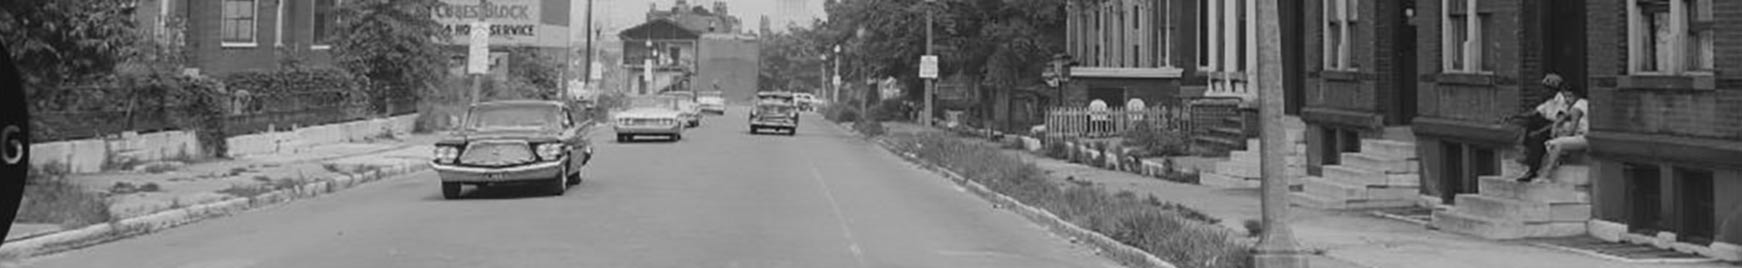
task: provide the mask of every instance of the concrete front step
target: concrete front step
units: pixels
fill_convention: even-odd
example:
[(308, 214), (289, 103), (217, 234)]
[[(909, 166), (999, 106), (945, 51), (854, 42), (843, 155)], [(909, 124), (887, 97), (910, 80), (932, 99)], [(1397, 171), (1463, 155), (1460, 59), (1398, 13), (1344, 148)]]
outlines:
[(1376, 156), (1405, 159), (1416, 159), (1415, 144), (1410, 142), (1374, 139), (1361, 139), (1361, 152)]
[(1569, 184), (1577, 186), (1584, 186), (1590, 184), (1590, 167), (1586, 165), (1564, 165), (1556, 168), (1550, 178), (1554, 182)]
[(1332, 200), (1403, 200), (1412, 201), (1419, 196), (1419, 187), (1393, 187), (1381, 185), (1363, 185), (1351, 184), (1315, 177), (1305, 177), (1300, 179), (1303, 185), (1303, 192), (1315, 195), (1317, 197)]
[(1381, 199), (1377, 200), (1365, 199), (1350, 199), (1340, 200), (1328, 197), (1324, 197), (1302, 191), (1290, 193), (1290, 203), (1298, 206), (1317, 209), (1330, 210), (1363, 209), (1403, 207), (1414, 206), (1414, 200), (1391, 200)]
[[(1215, 164), (1215, 172), (1223, 175), (1246, 178), (1256, 178), (1261, 177), (1262, 167), (1259, 163), (1243, 162), (1227, 161)], [(1286, 165), (1286, 174), (1296, 177), (1306, 175), (1304, 164), (1298, 165)]]
[(1572, 222), (1543, 222), (1529, 223), (1516, 220), (1491, 218), (1463, 213), (1455, 210), (1442, 210), (1433, 213), (1430, 226), (1444, 231), (1475, 236), (1490, 239), (1514, 239), (1532, 237), (1557, 237), (1583, 235), (1586, 233), (1586, 222), (1582, 221)]
[(1476, 194), (1461, 194), (1456, 197), (1456, 205), (1453, 209), (1460, 213), (1488, 218), (1516, 220), (1529, 223), (1542, 222), (1584, 222), (1591, 218), (1592, 206), (1588, 203), (1555, 203), (1535, 202)]
[(1586, 203), (1590, 202), (1588, 194), (1574, 185), (1554, 182), (1541, 181), (1529, 182), (1518, 182), (1507, 177), (1491, 176), (1481, 176), (1478, 183), (1478, 193), (1485, 195), (1533, 202), (1554, 203)]
[[(1256, 151), (1260, 150), (1262, 143), (1262, 139), (1252, 138), (1245, 141), (1246, 151)], [(1287, 142), (1293, 145), (1290, 152), (1295, 152), (1304, 153), (1306, 150), (1306, 144), (1304, 140), (1294, 140), (1292, 139)]]
[[(1230, 152), (1229, 162), (1236, 162), (1252, 164), (1262, 163), (1262, 154), (1254, 150), (1243, 150)], [(1306, 162), (1304, 154), (1291, 153), (1291, 154), (1284, 156), (1285, 162), (1292, 166), (1304, 166)]]
[(1341, 158), (1341, 164), (1356, 167), (1380, 171), (1391, 174), (1404, 173), (1419, 173), (1419, 160), (1414, 160), (1402, 158), (1395, 158), (1363, 153), (1342, 153)]
[(1322, 177), (1326, 179), (1335, 180), (1348, 184), (1369, 185), (1412, 186), (1420, 186), (1420, 175), (1411, 173), (1399, 174), (1387, 174), (1368, 169), (1343, 165), (1330, 165), (1322, 167)]
[(1221, 188), (1257, 188), (1261, 186), (1261, 181), (1257, 179), (1252, 179), (1236, 177), (1214, 173), (1203, 173), (1199, 175), (1199, 185)]

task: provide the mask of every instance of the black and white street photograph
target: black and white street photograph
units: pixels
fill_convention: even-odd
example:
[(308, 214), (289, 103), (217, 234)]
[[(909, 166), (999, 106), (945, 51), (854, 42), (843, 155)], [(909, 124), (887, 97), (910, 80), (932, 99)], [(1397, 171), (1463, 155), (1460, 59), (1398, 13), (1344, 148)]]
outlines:
[(1204, 268), (1742, 268), (1742, 64), (1742, 1), (1722, 0), (3, 0), (0, 11), (0, 213), (9, 218), (0, 247), (0, 267), (289, 268), (293, 267)]

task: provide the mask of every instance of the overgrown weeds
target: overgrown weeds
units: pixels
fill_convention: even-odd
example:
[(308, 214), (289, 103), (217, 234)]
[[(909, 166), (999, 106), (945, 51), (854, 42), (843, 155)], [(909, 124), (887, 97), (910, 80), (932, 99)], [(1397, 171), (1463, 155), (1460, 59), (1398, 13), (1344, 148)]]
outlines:
[(54, 223), (70, 229), (110, 221), (113, 217), (109, 212), (110, 203), (98, 193), (58, 178), (39, 178), (28, 181), (14, 222), (23, 223)]
[(941, 133), (904, 134), (887, 136), (898, 150), (914, 153), (918, 158), (949, 169), (967, 178), (1025, 203), (1048, 210), (1066, 220), (1132, 246), (1139, 248), (1181, 267), (1233, 268), (1251, 266), (1247, 262), (1250, 246), (1230, 230), (1216, 225), (1218, 220), (1179, 204), (1164, 202), (1153, 196), (1141, 199), (1134, 193), (1126, 192), (1111, 194), (1091, 183), (1055, 183), (1047, 179), (1044, 171), (1034, 165), (1002, 152), (993, 146), (972, 144)]

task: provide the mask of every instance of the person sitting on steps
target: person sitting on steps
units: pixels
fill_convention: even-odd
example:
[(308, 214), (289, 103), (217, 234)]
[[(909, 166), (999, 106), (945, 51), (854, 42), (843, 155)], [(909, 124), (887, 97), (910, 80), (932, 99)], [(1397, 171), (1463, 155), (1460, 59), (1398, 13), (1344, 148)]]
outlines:
[(1562, 155), (1571, 151), (1584, 150), (1588, 145), (1585, 135), (1588, 131), (1588, 103), (1586, 99), (1581, 98), (1575, 101), (1563, 120), (1556, 124), (1555, 137), (1545, 143), (1547, 154), (1542, 167), (1538, 173), (1539, 177), (1548, 177), (1560, 165), (1559, 160)]
[(1533, 109), (1524, 113), (1507, 117), (1507, 120), (1523, 126), (1524, 131), (1519, 138), (1519, 145), (1523, 146), (1526, 155), (1523, 164), (1529, 169), (1516, 180), (1520, 182), (1528, 182), (1534, 180), (1540, 172), (1541, 163), (1547, 150), (1546, 146), (1548, 141), (1553, 137), (1556, 122), (1564, 121), (1568, 112), (1579, 99), (1570, 87), (1563, 86), (1563, 80), (1558, 74), (1548, 74), (1540, 83), (1544, 86), (1557, 92), (1554, 97), (1538, 105)]

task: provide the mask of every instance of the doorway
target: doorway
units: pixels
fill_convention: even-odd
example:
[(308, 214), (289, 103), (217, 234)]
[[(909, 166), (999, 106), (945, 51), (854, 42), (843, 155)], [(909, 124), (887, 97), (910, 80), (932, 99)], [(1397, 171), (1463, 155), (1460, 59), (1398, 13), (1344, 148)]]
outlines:
[(1386, 125), (1409, 125), (1418, 114), (1417, 85), (1416, 27), (1413, 23), (1415, 14), (1414, 1), (1397, 1), (1401, 6), (1398, 11), (1390, 16), (1394, 21), (1395, 28), (1390, 40), (1394, 48), (1390, 56), (1395, 61), (1392, 77), (1394, 91), (1390, 95), (1388, 109), (1385, 119)]
[(1586, 4), (1584, 0), (1551, 0), (1537, 2), (1545, 16), (1540, 20), (1542, 46), (1539, 55), (1545, 55), (1543, 65), (1546, 73), (1560, 74), (1564, 79), (1564, 85), (1569, 87), (1582, 96), (1585, 96), (1588, 77), (1586, 66), (1587, 47), (1586, 20)]

